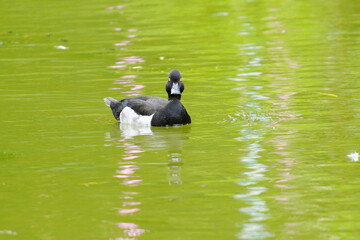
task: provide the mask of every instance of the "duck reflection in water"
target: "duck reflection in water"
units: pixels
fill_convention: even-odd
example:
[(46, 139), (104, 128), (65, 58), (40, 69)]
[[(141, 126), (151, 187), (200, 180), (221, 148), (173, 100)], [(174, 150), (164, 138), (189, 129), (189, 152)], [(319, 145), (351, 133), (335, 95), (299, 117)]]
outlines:
[[(182, 154), (183, 145), (186, 141), (191, 130), (191, 126), (190, 125), (174, 127), (154, 128), (147, 126), (140, 127), (129, 124), (116, 123), (112, 132), (107, 132), (107, 138), (110, 139), (114, 140), (118, 139), (115, 144), (109, 144), (121, 147), (123, 147), (131, 145), (142, 152), (163, 151), (167, 151), (166, 157), (168, 166), (168, 178), (169, 184), (181, 184), (182, 182), (181, 178)], [(159, 162), (157, 158), (155, 162), (146, 160), (147, 164), (164, 164), (164, 162)], [(126, 156), (127, 159), (140, 157), (138, 156)]]
[[(132, 125), (116, 123), (112, 131), (105, 133), (105, 139), (106, 143), (105, 146), (110, 147), (119, 147), (123, 148), (123, 153), (118, 164), (118, 169), (114, 177), (118, 178), (122, 185), (127, 187), (122, 193), (121, 197), (123, 200), (118, 213), (123, 217), (130, 215), (135, 215), (141, 212), (141, 208), (142, 202), (137, 199), (140, 193), (136, 187), (143, 183), (144, 179), (138, 171), (143, 164), (152, 164), (156, 165), (167, 164), (160, 159), (145, 159), (143, 154), (147, 152), (163, 152), (167, 159), (168, 173), (168, 181), (170, 185), (177, 185), (182, 183), (180, 172), (182, 163), (182, 151), (183, 145), (187, 138), (190, 131), (190, 126), (172, 127), (156, 128), (152, 130), (148, 127), (140, 128)], [(125, 237), (116, 239), (136, 239), (149, 230), (141, 228), (136, 222), (121, 222), (116, 224), (122, 230)], [(139, 165), (138, 157), (143, 161)]]

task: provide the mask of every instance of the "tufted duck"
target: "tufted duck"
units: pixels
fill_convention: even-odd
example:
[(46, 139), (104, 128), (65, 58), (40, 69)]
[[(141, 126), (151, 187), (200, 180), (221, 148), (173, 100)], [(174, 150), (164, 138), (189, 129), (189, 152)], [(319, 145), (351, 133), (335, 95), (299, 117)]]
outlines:
[(146, 96), (127, 98), (119, 100), (109, 97), (104, 99), (105, 104), (110, 107), (113, 113), (114, 117), (122, 123), (137, 125), (160, 126), (169, 126), (191, 124), (191, 119), (185, 108), (180, 101), (182, 92), (184, 91), (184, 84), (181, 80), (181, 73), (175, 69), (169, 73), (169, 80), (166, 84), (166, 90), (168, 94), (168, 100), (160, 97)]

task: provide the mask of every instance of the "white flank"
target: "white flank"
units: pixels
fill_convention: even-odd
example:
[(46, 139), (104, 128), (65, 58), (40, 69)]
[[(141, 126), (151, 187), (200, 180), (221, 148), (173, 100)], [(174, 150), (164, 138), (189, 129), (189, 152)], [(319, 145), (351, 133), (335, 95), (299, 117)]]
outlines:
[(149, 126), (151, 125), (151, 121), (153, 117), (154, 114), (153, 114), (149, 116), (145, 116), (137, 114), (134, 110), (128, 107), (126, 107), (121, 111), (120, 116), (120, 122), (123, 123), (141, 126)]
[(347, 155), (347, 157), (349, 157), (350, 158), (352, 162), (358, 162), (359, 160), (359, 153), (355, 152), (352, 153)]
[(171, 90), (171, 94), (181, 94), (179, 84), (177, 83), (173, 83)]

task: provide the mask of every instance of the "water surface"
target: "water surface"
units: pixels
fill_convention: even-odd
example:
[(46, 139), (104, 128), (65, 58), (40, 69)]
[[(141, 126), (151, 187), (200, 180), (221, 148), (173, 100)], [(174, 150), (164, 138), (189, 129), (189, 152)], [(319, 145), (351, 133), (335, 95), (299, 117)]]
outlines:
[[(285, 239), (357, 239), (360, 233), (359, 182), (359, 163), (348, 155), (360, 151), (359, 97), (360, 53), (359, 5), (354, 1), (314, 1), (310, 2), (262, 1), (225, 1), (217, 2), (199, 1), (108, 1), (45, 2), (3, 2), (0, 18), (0, 79), (1, 109), (0, 182), (1, 196), (0, 239), (13, 239)], [(166, 96), (164, 89), (168, 72), (174, 68), (181, 70), (186, 85), (182, 100), (193, 120), (192, 125), (168, 128), (135, 129), (117, 123), (101, 100), (105, 97), (121, 98), (142, 95)]]

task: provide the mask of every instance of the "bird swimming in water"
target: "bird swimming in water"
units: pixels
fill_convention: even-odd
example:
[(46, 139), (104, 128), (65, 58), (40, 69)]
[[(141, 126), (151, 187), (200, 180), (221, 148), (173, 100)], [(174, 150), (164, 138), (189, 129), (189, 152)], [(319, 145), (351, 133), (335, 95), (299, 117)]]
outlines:
[(104, 98), (105, 104), (110, 107), (113, 113), (114, 117), (122, 123), (146, 126), (166, 126), (185, 125), (191, 123), (191, 118), (180, 101), (184, 88), (184, 84), (181, 80), (181, 74), (176, 68), (169, 73), (169, 81), (166, 83), (165, 88), (168, 95), (168, 99), (152, 96), (145, 96), (126, 98), (119, 100), (110, 97)]

